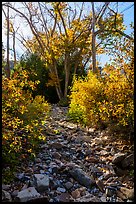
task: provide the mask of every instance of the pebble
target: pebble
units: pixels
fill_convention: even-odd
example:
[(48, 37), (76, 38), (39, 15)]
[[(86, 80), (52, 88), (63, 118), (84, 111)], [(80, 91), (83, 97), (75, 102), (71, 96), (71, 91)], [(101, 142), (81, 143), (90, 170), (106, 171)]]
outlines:
[(66, 192), (66, 189), (64, 188), (59, 187), (58, 186), (57, 191), (64, 193)]
[(73, 187), (73, 183), (68, 181), (69, 182), (64, 183), (65, 188), (68, 190), (72, 188)]
[(80, 197), (80, 192), (77, 188), (76, 190), (71, 192), (72, 197), (75, 199)]
[[(29, 162), (28, 168), (24, 167), (16, 176), (18, 179), (15, 184), (16, 188), (11, 185), (2, 185), (2, 189), (9, 191), (7, 195), (8, 198), (16, 198), (18, 194), (22, 191), (29, 195), (28, 190), (30, 185), (34, 194), (40, 197), (42, 194), (47, 193), (49, 198), (49, 202), (124, 202), (132, 202), (134, 197), (133, 189), (127, 188), (127, 185), (121, 189), (123, 185), (123, 179), (119, 182), (120, 178), (117, 173), (120, 169), (120, 175), (125, 174), (125, 171), (120, 168), (118, 164), (122, 163), (124, 168), (129, 167), (127, 161), (129, 158), (133, 162), (133, 156), (130, 151), (127, 155), (127, 147), (123, 145), (124, 149), (111, 146), (114, 144), (109, 142), (107, 136), (101, 134), (95, 130), (88, 134), (81, 127), (77, 130), (76, 126), (71, 123), (67, 123), (66, 118), (61, 118), (62, 120), (61, 124), (59, 124), (59, 118), (63, 116), (63, 108), (55, 106), (54, 105), (55, 118), (54, 122), (47, 122), (46, 129), (47, 127), (49, 133), (45, 144), (40, 145), (41, 150), (33, 162)], [(38, 173), (38, 187), (36, 184), (31, 178)], [(52, 130), (58, 130), (62, 133), (56, 136)], [(49, 178), (44, 180), (41, 176), (45, 176)], [(37, 189), (41, 184), (41, 189)], [(125, 155), (123, 152), (125, 149)]]

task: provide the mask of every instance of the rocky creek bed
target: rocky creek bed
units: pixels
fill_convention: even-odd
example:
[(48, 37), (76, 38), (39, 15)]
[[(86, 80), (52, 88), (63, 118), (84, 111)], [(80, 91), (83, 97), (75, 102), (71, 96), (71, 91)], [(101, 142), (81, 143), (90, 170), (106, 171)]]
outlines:
[(134, 180), (133, 175), (130, 175), (130, 170), (134, 161), (134, 146), (117, 140), (109, 135), (106, 130), (100, 131), (94, 129), (90, 129), (87, 131), (68, 121), (66, 114), (69, 108), (65, 107), (60, 107), (56, 105), (52, 105), (51, 117), (45, 123), (47, 139), (44, 145), (43, 142), (40, 147), (41, 151), (36, 156), (35, 160), (21, 165), (16, 175), (16, 180), (9, 185), (2, 184), (2, 201), (5, 202), (134, 202)]

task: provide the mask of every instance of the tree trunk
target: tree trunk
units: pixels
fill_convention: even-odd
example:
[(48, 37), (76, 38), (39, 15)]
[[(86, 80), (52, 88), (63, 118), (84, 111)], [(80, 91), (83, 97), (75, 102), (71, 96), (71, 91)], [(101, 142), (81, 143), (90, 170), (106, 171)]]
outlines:
[(56, 61), (54, 61), (53, 64), (54, 72), (56, 76), (57, 80), (57, 84), (56, 82), (55, 86), (59, 100), (61, 100), (63, 97), (63, 95), (61, 87), (59, 78), (56, 64)]
[(7, 63), (5, 68), (6, 76), (9, 80), (10, 78), (10, 70), (9, 57), (9, 7), (7, 7)]
[(94, 2), (90, 2), (92, 3), (92, 69), (93, 73), (96, 73), (97, 72), (96, 63), (96, 48), (95, 44), (96, 40), (95, 33), (95, 15), (94, 6)]
[(14, 67), (16, 64), (16, 56), (15, 43), (15, 31), (13, 31), (13, 46), (14, 58)]
[(69, 62), (70, 64), (69, 59), (69, 53), (66, 53), (65, 56), (64, 66), (65, 72), (65, 85), (64, 94), (64, 98), (67, 98), (68, 89), (69, 79), (70, 71), (70, 67)]

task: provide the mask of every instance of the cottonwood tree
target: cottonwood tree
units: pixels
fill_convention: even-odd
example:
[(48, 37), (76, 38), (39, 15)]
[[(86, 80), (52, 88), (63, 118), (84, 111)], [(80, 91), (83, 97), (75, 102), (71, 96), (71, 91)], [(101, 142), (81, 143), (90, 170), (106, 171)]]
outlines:
[[(28, 24), (32, 32), (33, 36), (32, 40), (26, 40), (25, 45), (31, 52), (35, 52), (39, 54), (44, 61), (50, 72), (50, 85), (55, 86), (58, 96), (60, 100), (67, 97), (70, 76), (77, 73), (77, 69), (80, 64), (83, 69), (92, 57), (93, 72), (97, 72), (96, 61), (96, 55), (103, 52), (102, 46), (105, 45), (104, 39), (105, 40), (115, 36), (121, 36), (121, 31), (122, 33), (124, 28), (123, 25), (122, 16), (116, 13), (113, 15), (107, 15), (107, 10), (111, 12), (110, 2), (106, 2), (101, 6), (97, 10), (93, 1), (91, 4), (92, 8), (89, 14), (85, 15), (83, 11), (85, 2), (82, 2), (81, 6), (78, 11), (77, 7), (71, 8), (69, 3), (67, 2), (21, 2), (24, 7), (24, 11), (11, 5), (4, 3), (3, 6), (7, 6), (17, 12), (20, 17), (24, 18), (25, 22)], [(64, 89), (64, 93), (60, 83), (61, 81), (59, 74), (58, 66), (57, 65), (61, 58), (62, 61), (63, 59), (64, 67), (65, 82)], [(74, 63), (74, 68), (73, 73), (71, 72), (73, 61)], [(116, 28), (114, 27), (115, 23), (117, 24)], [(116, 22), (115, 21), (116, 16)]]
[(9, 6), (7, 6), (7, 15), (4, 9), (2, 9), (2, 10), (4, 14), (6, 19), (7, 31), (7, 53), (6, 62), (7, 60), (5, 68), (6, 77), (10, 79), (10, 71), (9, 56)]

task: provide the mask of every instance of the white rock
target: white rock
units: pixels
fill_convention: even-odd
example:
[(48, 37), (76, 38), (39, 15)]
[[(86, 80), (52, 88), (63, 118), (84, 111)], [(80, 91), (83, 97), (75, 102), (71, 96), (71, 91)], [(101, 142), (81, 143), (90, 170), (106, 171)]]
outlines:
[(64, 188), (59, 187), (58, 186), (57, 191), (64, 193), (66, 192), (66, 189)]
[(36, 190), (34, 187), (30, 187), (28, 188), (23, 190), (17, 193), (19, 194), (17, 196), (16, 199), (17, 200), (20, 202), (26, 202), (32, 198), (36, 197), (40, 197), (40, 195)]
[(40, 192), (41, 192), (47, 189), (48, 189), (49, 185), (49, 176), (48, 175), (38, 174), (34, 174), (35, 186), (39, 193)]

